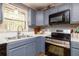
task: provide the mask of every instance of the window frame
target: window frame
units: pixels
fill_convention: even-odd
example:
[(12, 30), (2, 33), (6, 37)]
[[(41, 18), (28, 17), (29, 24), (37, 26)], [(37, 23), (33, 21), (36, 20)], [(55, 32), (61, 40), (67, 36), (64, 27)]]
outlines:
[[(8, 18), (7, 18), (3, 16), (3, 19), (4, 19), (3, 22), (5, 22), (5, 19), (8, 20), (21, 22), (24, 22), (25, 26), (24, 24), (23, 31), (27, 31), (28, 29), (27, 21), (28, 22), (26, 19), (26, 10), (24, 10), (20, 8), (10, 4), (3, 4), (3, 14), (4, 16), (4, 9), (5, 7), (14, 9), (18, 9), (18, 12), (20, 12), (24, 14), (24, 18), (25, 20), (12, 19)], [(17, 29), (15, 30), (9, 30), (11, 29), (7, 30), (8, 31), (17, 31)], [(5, 25), (4, 24), (4, 26), (5, 26)]]

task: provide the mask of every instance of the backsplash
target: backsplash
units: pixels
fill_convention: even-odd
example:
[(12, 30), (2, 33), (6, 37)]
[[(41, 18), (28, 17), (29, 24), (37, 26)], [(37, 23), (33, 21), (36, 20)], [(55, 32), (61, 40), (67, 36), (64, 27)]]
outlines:
[(74, 25), (66, 24), (56, 24), (58, 25), (54, 25), (50, 26), (50, 30), (51, 32), (57, 29), (61, 29), (59, 30), (64, 29), (73, 29), (78, 25)]
[[(79, 24), (57, 24), (43, 28), (47, 31), (51, 31), (50, 32), (57, 30), (55, 29), (71, 29), (75, 30), (78, 26), (79, 28)], [(31, 27), (29, 27), (29, 31), (33, 31), (33, 28)]]
[[(64, 24), (60, 24), (58, 25), (54, 25), (42, 28), (46, 31), (43, 32), (52, 32), (56, 30), (57, 29), (74, 29), (75, 30), (78, 26), (79, 28), (79, 24), (77, 25)], [(0, 32), (0, 41), (5, 40), (6, 37), (12, 37), (17, 36), (17, 32)], [(21, 34), (29, 35), (29, 34), (33, 35), (34, 33), (33, 28), (31, 28), (29, 27), (30, 30), (28, 32), (24, 31), (26, 32), (21, 32)], [(1, 26), (0, 29), (2, 29)], [(74, 36), (75, 36), (75, 35), (74, 34)]]
[(0, 25), (0, 32), (4, 32), (5, 31), (5, 27), (3, 23), (1, 24)]

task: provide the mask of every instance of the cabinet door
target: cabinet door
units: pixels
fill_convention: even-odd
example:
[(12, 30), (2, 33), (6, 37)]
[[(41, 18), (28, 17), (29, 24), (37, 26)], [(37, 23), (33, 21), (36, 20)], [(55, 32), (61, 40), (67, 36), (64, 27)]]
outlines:
[(29, 8), (28, 15), (28, 22), (29, 26), (32, 26), (36, 24), (36, 12), (34, 10), (30, 9)]
[(45, 38), (43, 37), (37, 37), (36, 40), (36, 54), (40, 53), (41, 52), (45, 52)]
[(71, 48), (71, 56), (79, 56), (79, 49)]
[(31, 12), (31, 21), (32, 25), (35, 25), (36, 23), (36, 13), (33, 9)]
[(45, 38), (44, 37), (40, 37), (40, 46), (41, 52), (45, 52)]
[(31, 23), (31, 9), (29, 9), (28, 12), (28, 24), (30, 27)]
[(10, 50), (8, 50), (7, 55), (10, 56), (25, 56), (25, 45), (21, 46), (20, 46)]
[(36, 43), (32, 42), (26, 45), (26, 56), (34, 56), (36, 54), (35, 50), (36, 52), (35, 48), (35, 44)]
[(2, 23), (3, 19), (3, 17), (2, 6), (4, 4), (0, 3), (0, 23)]
[(36, 14), (36, 24), (37, 26), (44, 25), (44, 12), (42, 11), (37, 11)]
[(79, 23), (79, 3), (77, 4), (76, 3), (72, 4), (72, 5), (71, 9), (72, 7), (71, 12), (71, 23)]
[(64, 11), (64, 10), (71, 9), (71, 7), (70, 9), (71, 3), (65, 3), (67, 4), (63, 4), (57, 7), (57, 12)]
[(44, 25), (47, 25), (48, 27), (49, 23), (49, 11), (47, 9), (44, 13)]
[(57, 8), (56, 7), (54, 8), (49, 9), (49, 14), (52, 14), (57, 13)]

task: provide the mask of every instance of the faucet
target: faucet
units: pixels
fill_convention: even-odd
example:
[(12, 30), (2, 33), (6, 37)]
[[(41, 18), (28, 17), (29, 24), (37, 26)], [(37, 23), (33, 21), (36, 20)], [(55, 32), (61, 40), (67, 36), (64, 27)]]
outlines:
[(23, 32), (23, 27), (21, 25), (17, 27), (17, 37), (19, 40), (21, 32), (19, 29), (20, 29), (20, 27)]

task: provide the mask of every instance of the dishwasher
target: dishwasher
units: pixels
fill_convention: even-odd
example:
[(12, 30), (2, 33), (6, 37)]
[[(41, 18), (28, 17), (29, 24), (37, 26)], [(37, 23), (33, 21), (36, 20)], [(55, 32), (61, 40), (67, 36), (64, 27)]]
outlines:
[(0, 44), (0, 56), (6, 56), (7, 54), (7, 44), (6, 43), (4, 44)]

